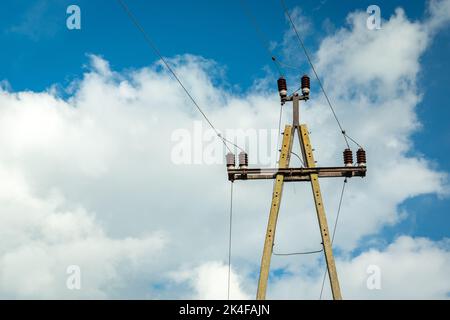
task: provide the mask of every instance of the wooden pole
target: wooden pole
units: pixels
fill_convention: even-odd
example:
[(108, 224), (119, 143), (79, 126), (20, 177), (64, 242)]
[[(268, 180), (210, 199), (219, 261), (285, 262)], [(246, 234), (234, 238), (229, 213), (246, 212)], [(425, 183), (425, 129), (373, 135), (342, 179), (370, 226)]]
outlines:
[[(275, 181), (269, 217), (264, 246), (262, 259), (256, 300), (264, 300), (266, 295), (267, 285), (268, 280), (275, 233), (279, 210), (282, 195), (284, 180), (284, 175), (278, 174), (275, 179)], [(279, 161), (279, 168), (286, 168), (289, 166), (290, 156), (292, 148), (293, 132), (293, 127), (287, 124), (284, 131), (281, 151)]]
[[(316, 174), (311, 174), (310, 178), (319, 225), (322, 239), (325, 257), (332, 291), (333, 299), (338, 300), (342, 299), (335, 263), (332, 251), (331, 241), (325, 211), (321, 194), (318, 175)], [(305, 165), (310, 168), (315, 167), (315, 162), (309, 137), (308, 130), (306, 125), (300, 125), (300, 131), (301, 145), (303, 153), (306, 157), (305, 159)]]

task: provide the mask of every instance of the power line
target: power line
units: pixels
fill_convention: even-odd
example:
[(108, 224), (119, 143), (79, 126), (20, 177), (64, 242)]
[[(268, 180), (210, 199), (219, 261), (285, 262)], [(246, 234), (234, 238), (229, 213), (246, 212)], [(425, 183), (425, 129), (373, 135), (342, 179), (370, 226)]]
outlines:
[(274, 63), (280, 76), (284, 76), (284, 74), (282, 66), (293, 69), (300, 69), (300, 68), (287, 64), (279, 60), (274, 54), (271, 48), (269, 39), (266, 35), (262, 30), (254, 14), (252, 14), (252, 11), (247, 4), (245, 0), (239, 0), (244, 13), (247, 17), (251, 24), (255, 30), (258, 38), (261, 44), (267, 52), (271, 59)]
[[(279, 117), (278, 127), (277, 144), (277, 157), (278, 159), (278, 152), (280, 151), (279, 147), (280, 143), (281, 129), (281, 124), (283, 111), (283, 107), (281, 104), (280, 108)], [(277, 164), (279, 162), (277, 159)]]
[(284, 253), (279, 253), (273, 252), (273, 255), (278, 256), (284, 256), (301, 255), (306, 255), (319, 253), (323, 251), (323, 248), (319, 250), (309, 251), (302, 252)]
[(224, 141), (229, 143), (238, 149), (244, 152), (246, 151), (233, 142), (227, 139), (220, 135), (220, 138), (224, 140)]
[(345, 130), (343, 133), (348, 139), (354, 143), (360, 148), (362, 148), (362, 146), (356, 141), (347, 134), (346, 134)]
[[(302, 158), (296, 153), (292, 151), (291, 150), (291, 154), (295, 155), (299, 160), (301, 163), (303, 168), (304, 166), (305, 168), (305, 164)], [(294, 185), (295, 187), (295, 184)]]
[(270, 48), (270, 42), (260, 27), (256, 19), (247, 5), (245, 1), (246, 0), (241, 0), (239, 1), (244, 13), (247, 17), (251, 23), (257, 34), (258, 38), (262, 45), (268, 53), (277, 69), (278, 72), (280, 76), (283, 76), (281, 65), (273, 54), (272, 50)]
[[(284, 0), (279, 0), (287, 17), (291, 25), (302, 48), (314, 74), (325, 97), (328, 104), (337, 123), (346, 143), (347, 147), (349, 147), (349, 145), (345, 131), (342, 126), (333, 107), (329, 98), (319, 77), (313, 64), (309, 54), (303, 41), (290, 15)], [(351, 141), (355, 142), (352, 138)]]
[(232, 242), (232, 226), (233, 206), (233, 182), (231, 182), (230, 193), (230, 203), (229, 224), (229, 237), (228, 258), (228, 280), (227, 295), (229, 301), (230, 299), (230, 288), (231, 268), (231, 262)]
[[(346, 180), (344, 180), (341, 192), (339, 203), (337, 214), (334, 226), (332, 236), (331, 245), (333, 244), (337, 226), (339, 219), (340, 212), (344, 194), (346, 183), (347, 185), (347, 178), (344, 179)], [(322, 298), (322, 297), (324, 286), (325, 281), (328, 270), (326, 269), (323, 277), (322, 282), (319, 300), (323, 299)]]
[[(339, 119), (332, 105), (329, 97), (325, 90), (323, 85), (318, 75), (310, 57), (310, 56), (288, 11), (284, 0), (280, 0), (284, 10), (302, 47), (315, 76), (330, 108), (344, 138), (347, 147), (349, 147), (348, 139), (354, 143), (361, 148), (363, 147), (355, 140), (349, 136), (343, 128)], [(247, 17), (251, 23), (254, 28), (259, 39), (262, 45), (268, 53), (275, 65), (281, 77), (283, 75), (282, 66), (292, 69), (298, 70), (301, 68), (294, 66), (290, 65), (278, 60), (273, 53), (270, 47), (270, 42), (260, 27), (255, 17), (252, 13), (252, 11), (246, 4), (245, 0), (239, 0), (244, 13)], [(295, 93), (301, 89), (299, 89), (293, 92)]]
[(215, 132), (217, 136), (223, 143), (227, 149), (231, 152), (231, 150), (227, 144), (226, 139), (223, 138), (219, 132), (208, 118), (204, 112), (185, 86), (177, 75), (168, 63), (155, 44), (142, 26), (139, 21), (132, 12), (127, 5), (124, 0), (117, 0), (117, 1), (134, 25), (140, 31), (148, 45), (161, 60), (164, 64), (167, 69), (172, 75), (182, 88), (186, 94), (210, 126)]
[(295, 70), (301, 70), (301, 68), (296, 66), (293, 66), (289, 64), (287, 64), (283, 62), (278, 61), (279, 64), (287, 68)]

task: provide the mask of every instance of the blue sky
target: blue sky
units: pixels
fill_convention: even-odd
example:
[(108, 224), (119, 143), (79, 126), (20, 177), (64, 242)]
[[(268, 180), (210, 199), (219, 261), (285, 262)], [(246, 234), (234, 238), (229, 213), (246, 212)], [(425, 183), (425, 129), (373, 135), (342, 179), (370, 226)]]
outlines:
[[(108, 60), (115, 70), (140, 68), (158, 60), (115, 1), (78, 1), (82, 14), (82, 30), (69, 31), (65, 26), (65, 8), (74, 1), (34, 1), (20, 0), (2, 2), (0, 13), (1, 42), (5, 44), (0, 53), (0, 78), (8, 80), (14, 90), (42, 90), (54, 84), (66, 85), (83, 74), (81, 67), (87, 63), (87, 53), (99, 54)], [(165, 56), (190, 53), (214, 60), (226, 68), (226, 81), (236, 90), (249, 90), (254, 80), (264, 76), (268, 67), (275, 72), (269, 57), (239, 1), (200, 1), (190, 2), (174, 0), (163, 4), (158, 1), (128, 1), (129, 5)], [(450, 109), (446, 104), (450, 74), (450, 29), (439, 34), (422, 59), (423, 68), (419, 80), (424, 91), (424, 98), (418, 110), (423, 127), (414, 137), (415, 146), (414, 151), (435, 160), (437, 167), (450, 172), (448, 157), (450, 153), (450, 131), (447, 120), (450, 116)], [(408, 201), (404, 205), (414, 216), (393, 228), (387, 228), (386, 233), (391, 236), (399, 232), (439, 239), (448, 234), (450, 203), (449, 199), (439, 199), (431, 195)], [(311, 10), (312, 32), (305, 37), (307, 44), (312, 51), (324, 36), (325, 21), (329, 20), (336, 27), (344, 24), (348, 12), (356, 10), (364, 10), (372, 1), (313, 1), (302, 1), (302, 10)], [(271, 41), (279, 42), (288, 26), (278, 1), (250, 1), (246, 3), (251, 7), (261, 28)], [(404, 8), (408, 17), (414, 20), (424, 17), (425, 1), (383, 1), (382, 6), (382, 17), (387, 19), (399, 5)], [(299, 5), (294, 1), (286, 1), (289, 6)], [(18, 32), (14, 27), (23, 26)], [(283, 60), (276, 52), (277, 59)]]
[[(117, 2), (104, 0), (76, 2), (82, 9), (82, 31), (70, 31), (65, 28), (65, 8), (73, 2), (52, 0), (38, 1), (3, 1), (1, 15), (2, 41), (9, 44), (1, 51), (2, 65), (2, 76), (9, 79), (15, 89), (42, 89), (56, 82), (64, 82), (68, 77), (80, 75), (80, 66), (86, 63), (86, 53), (97, 53), (107, 58), (115, 69), (136, 68), (152, 63), (156, 58), (149, 50), (140, 35), (124, 14)], [(196, 1), (192, 3), (181, 1), (172, 1), (163, 5), (157, 1), (129, 1), (129, 5), (165, 56), (171, 56), (184, 53), (198, 54), (215, 60), (227, 68), (227, 79), (234, 85), (238, 85), (244, 90), (250, 86), (254, 79), (264, 75), (263, 66), (270, 65), (270, 61), (251, 24), (243, 11), (239, 1)], [(314, 27), (306, 40), (312, 51), (324, 35), (324, 21), (329, 20), (335, 27), (343, 25), (348, 13), (355, 10), (363, 10), (372, 3), (368, 1), (351, 2), (323, 1), (320, 5), (315, 1), (302, 1), (302, 10), (309, 10), (314, 14), (308, 15)], [(247, 2), (270, 41), (281, 41), (287, 26), (279, 1), (249, 1)], [(382, 4), (382, 16), (388, 18), (397, 6), (403, 7), (412, 20), (422, 18), (425, 5), (423, 1), (390, 1)], [(441, 35), (440, 45), (429, 52), (428, 64), (440, 57), (433, 54), (441, 54), (444, 58), (448, 52), (448, 32)], [(287, 5), (294, 6), (300, 4), (287, 0)], [(18, 26), (20, 31), (14, 31)]]
[[(109, 62), (112, 69), (116, 71), (138, 70), (155, 62), (157, 58), (122, 10), (116, 1), (104, 0), (90, 1), (18, 0), (0, 2), (0, 40), (3, 45), (0, 51), (0, 79), (8, 82), (12, 91), (29, 91), (40, 92), (55, 84), (64, 88), (87, 72), (90, 61), (89, 54), (99, 55)], [(256, 81), (269, 75), (273, 77), (277, 74), (268, 55), (238, 0), (228, 1), (178, 1), (147, 1), (127, 0), (128, 4), (165, 57), (171, 57), (188, 53), (216, 61), (225, 71), (225, 76), (219, 80), (232, 94), (241, 95), (250, 92)], [(423, 127), (413, 133), (413, 147), (407, 152), (412, 156), (423, 156), (432, 163), (434, 169), (444, 172), (450, 172), (450, 138), (448, 94), (450, 79), (450, 28), (446, 27), (435, 36), (432, 43), (420, 58), (421, 70), (417, 79), (423, 98), (415, 110)], [(400, 222), (392, 226), (384, 226), (378, 234), (366, 236), (353, 254), (357, 255), (376, 240), (382, 239), (383, 246), (394, 241), (399, 235), (423, 237), (438, 241), (449, 236), (450, 216), (450, 198), (425, 193), (399, 204), (399, 209), (407, 211), (408, 215)], [(346, 20), (349, 13), (355, 11), (364, 11), (374, 1), (301, 1), (285, 0), (290, 9), (297, 6), (310, 24), (304, 38), (310, 52), (316, 52), (324, 38), (347, 24)], [(274, 52), (279, 60), (284, 61), (282, 43), (284, 34), (290, 29), (278, 0), (266, 1), (246, 0), (261, 28), (271, 42), (277, 43)], [(378, 1), (383, 19), (389, 19), (400, 5), (404, 9), (409, 20), (421, 22), (426, 16), (427, 1)], [(67, 16), (65, 10), (70, 3), (80, 5), (82, 15), (81, 30), (67, 30), (65, 23)], [(304, 60), (287, 62), (302, 68), (304, 73), (309, 70)]]

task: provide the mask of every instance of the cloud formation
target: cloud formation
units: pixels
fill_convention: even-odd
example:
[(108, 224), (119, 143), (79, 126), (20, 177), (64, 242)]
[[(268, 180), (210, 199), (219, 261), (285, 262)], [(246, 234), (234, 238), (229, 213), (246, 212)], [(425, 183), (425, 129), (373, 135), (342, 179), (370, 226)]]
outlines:
[[(372, 249), (350, 259), (338, 259), (337, 264), (340, 277), (343, 296), (347, 299), (444, 299), (449, 297), (450, 282), (447, 276), (449, 269), (448, 265), (450, 257), (449, 244), (448, 239), (444, 241), (435, 243), (424, 238), (413, 238), (405, 236), (399, 238), (383, 250)], [(307, 277), (294, 271), (283, 279), (274, 282), (271, 293), (272, 297), (288, 299), (318, 299), (320, 295), (324, 267), (308, 270), (313, 276)], [(328, 282), (326, 282), (323, 298), (330, 300), (331, 296)]]
[[(0, 295), (7, 297), (67, 297), (225, 298), (227, 248), (229, 185), (226, 180), (225, 167), (218, 165), (176, 165), (171, 161), (172, 133), (181, 128), (190, 131), (199, 115), (183, 92), (159, 63), (141, 69), (121, 72), (111, 69), (106, 59), (92, 54), (89, 69), (78, 82), (73, 84), (68, 98), (64, 99), (54, 90), (43, 92), (15, 92), (3, 88), (0, 92), (0, 237)], [(423, 22), (411, 22), (400, 8), (376, 32), (365, 29), (366, 16), (361, 13), (349, 14), (348, 25), (323, 39), (314, 60), (349, 134), (355, 135), (368, 151), (369, 177), (350, 181), (335, 244), (341, 251), (338, 263), (343, 291), (349, 297), (409, 297), (414, 288), (422, 289), (421, 297), (444, 297), (450, 289), (448, 282), (438, 280), (448, 272), (448, 244), (403, 237), (384, 249), (372, 250), (353, 257), (352, 252), (364, 237), (377, 234), (385, 226), (397, 223), (405, 214), (398, 206), (408, 199), (425, 194), (447, 195), (447, 174), (438, 170), (431, 160), (414, 152), (412, 134), (421, 128), (415, 111), (423, 90), (416, 83), (421, 57), (436, 31), (449, 20), (438, 9), (450, 1), (433, 1), (428, 16)], [(275, 90), (258, 89), (241, 96), (219, 85), (221, 68), (211, 60), (191, 55), (173, 57), (170, 62), (218, 129), (276, 128), (278, 121), (278, 100)], [(235, 203), (232, 298), (253, 297), (273, 184), (269, 182), (237, 183)], [(288, 185), (285, 190), (275, 247), (281, 252), (320, 247), (320, 238), (309, 188), (305, 185)], [(274, 259), (272, 267), (280, 272), (272, 277), (269, 296), (273, 298), (315, 298), (321, 278), (320, 260), (316, 257)], [(309, 124), (319, 165), (339, 165), (344, 145), (331, 114), (315, 86), (311, 101), (302, 106), (302, 119)], [(341, 181), (326, 181), (321, 184), (330, 224), (334, 221)], [(372, 293), (364, 288), (367, 264), (379, 264), (386, 280), (382, 290)], [(65, 287), (67, 265), (80, 265), (82, 274), (82, 291), (72, 291)], [(415, 262), (429, 258), (436, 262), (436, 269)], [(204, 137), (207, 145), (223, 145), (212, 136)], [(409, 277), (408, 286), (395, 286), (403, 277)], [(393, 254), (404, 275), (391, 263)], [(423, 272), (429, 275), (427, 284), (420, 276)], [(286, 109), (284, 122), (291, 121)]]

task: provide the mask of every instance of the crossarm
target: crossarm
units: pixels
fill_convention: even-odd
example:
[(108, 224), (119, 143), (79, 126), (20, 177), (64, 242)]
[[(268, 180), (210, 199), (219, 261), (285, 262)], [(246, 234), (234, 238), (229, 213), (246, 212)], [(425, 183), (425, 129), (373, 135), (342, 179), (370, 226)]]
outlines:
[(275, 179), (278, 174), (281, 174), (285, 177), (284, 182), (293, 181), (310, 181), (310, 174), (317, 174), (320, 178), (343, 177), (365, 177), (366, 173), (366, 166), (358, 166), (356, 167), (325, 167), (303, 168), (257, 168), (235, 169), (228, 169), (228, 176), (230, 181), (239, 180), (268, 179)]

